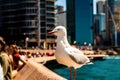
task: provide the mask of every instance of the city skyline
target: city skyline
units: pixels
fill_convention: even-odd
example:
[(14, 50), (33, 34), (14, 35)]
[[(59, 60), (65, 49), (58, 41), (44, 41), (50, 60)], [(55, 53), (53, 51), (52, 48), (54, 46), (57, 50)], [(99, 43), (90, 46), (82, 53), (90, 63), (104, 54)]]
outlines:
[[(66, 10), (66, 0), (57, 0), (55, 3), (55, 5), (60, 5), (64, 7), (64, 10)], [(96, 4), (95, 3), (98, 1), (107, 1), (105, 0), (94, 0), (94, 1), (93, 5), (94, 3), (94, 8), (93, 6), (94, 10), (93, 13), (96, 14)]]

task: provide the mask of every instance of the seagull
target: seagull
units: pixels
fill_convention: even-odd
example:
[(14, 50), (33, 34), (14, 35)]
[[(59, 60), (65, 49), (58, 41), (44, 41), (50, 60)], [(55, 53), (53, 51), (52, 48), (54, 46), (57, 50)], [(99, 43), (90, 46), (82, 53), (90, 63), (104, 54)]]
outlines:
[(76, 80), (76, 69), (81, 67), (86, 64), (89, 64), (90, 62), (89, 58), (85, 55), (84, 54), (83, 52), (76, 48), (71, 46), (68, 42), (67, 37), (67, 32), (65, 27), (63, 26), (59, 26), (55, 27), (52, 31), (48, 32), (48, 34), (53, 34), (57, 36), (56, 42), (57, 44), (55, 52), (55, 56), (58, 63), (64, 65), (68, 67), (70, 72), (70, 80), (72, 80), (72, 68), (71, 67), (75, 68), (74, 69), (74, 80)]

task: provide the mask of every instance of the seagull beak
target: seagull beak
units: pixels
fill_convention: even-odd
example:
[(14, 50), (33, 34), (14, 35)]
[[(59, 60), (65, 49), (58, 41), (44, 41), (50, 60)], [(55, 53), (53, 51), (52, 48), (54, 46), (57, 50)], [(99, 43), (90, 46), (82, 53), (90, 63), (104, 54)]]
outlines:
[(53, 34), (55, 32), (51, 31), (49, 32), (47, 33), (49, 34)]
[(49, 34), (53, 34), (57, 32), (57, 30), (53, 30), (49, 32), (47, 33)]

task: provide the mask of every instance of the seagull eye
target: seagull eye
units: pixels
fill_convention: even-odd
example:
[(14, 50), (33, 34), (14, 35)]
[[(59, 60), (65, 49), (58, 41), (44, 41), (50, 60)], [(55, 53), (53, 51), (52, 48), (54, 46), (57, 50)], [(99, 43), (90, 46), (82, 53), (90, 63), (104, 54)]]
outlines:
[(61, 29), (56, 29), (59, 31)]

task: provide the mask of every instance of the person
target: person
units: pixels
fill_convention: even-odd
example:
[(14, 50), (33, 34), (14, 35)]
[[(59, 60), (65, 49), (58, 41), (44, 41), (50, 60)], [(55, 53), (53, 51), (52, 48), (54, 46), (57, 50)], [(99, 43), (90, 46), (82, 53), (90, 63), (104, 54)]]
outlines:
[[(14, 63), (14, 67), (13, 65), (14, 69), (15, 70), (19, 71), (26, 63), (26, 61), (22, 59), (19, 53), (18, 49), (16, 45), (12, 45), (12, 55)], [(21, 65), (21, 63), (22, 63), (22, 64)]]
[(12, 65), (12, 74), (13, 80), (15, 78), (18, 72), (16, 71), (18, 70), (14, 70), (14, 63), (12, 55), (12, 51), (11, 47), (7, 46), (6, 47), (6, 51), (8, 55)]
[(3, 71), (1, 65), (0, 66), (0, 80), (3, 80)]
[(0, 39), (0, 64), (3, 70), (3, 72), (4, 80), (13, 80), (12, 75), (12, 65), (8, 55), (7, 54), (5, 48), (6, 50), (5, 46), (6, 48), (6, 44), (3, 38), (1, 36)]
[(12, 49), (8, 46), (6, 46), (6, 51), (12, 64), (12, 71), (13, 69), (14, 63), (12, 55)]

